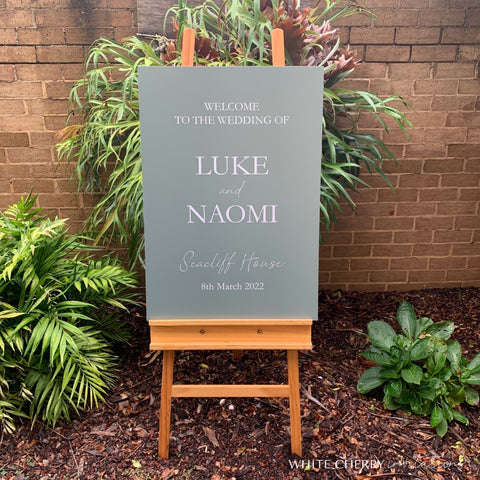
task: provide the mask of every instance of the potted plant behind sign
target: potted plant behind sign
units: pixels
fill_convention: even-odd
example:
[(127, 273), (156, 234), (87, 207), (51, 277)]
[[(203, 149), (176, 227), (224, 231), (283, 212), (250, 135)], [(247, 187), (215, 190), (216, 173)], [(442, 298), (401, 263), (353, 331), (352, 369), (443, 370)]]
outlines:
[[(271, 33), (275, 27), (284, 30), (286, 63), (290, 65), (323, 66), (325, 70), (322, 145), (322, 186), (320, 204), (323, 229), (327, 231), (335, 221), (335, 212), (340, 209), (340, 200), (344, 199), (353, 209), (355, 204), (351, 195), (359, 184), (367, 185), (362, 171), (376, 172), (391, 186), (383, 168), (384, 159), (395, 161), (395, 156), (375, 134), (361, 133), (357, 127), (360, 114), (373, 116), (382, 128), (388, 132), (386, 118), (391, 118), (405, 132), (410, 123), (403, 113), (391, 104), (406, 104), (399, 96), (382, 99), (370, 92), (342, 88), (341, 81), (353, 72), (359, 63), (354, 51), (342, 45), (337, 31), (330, 23), (339, 18), (359, 13), (374, 16), (356, 2), (339, 8), (340, 0), (326, 1), (323, 10), (309, 8), (301, 9), (296, 2), (273, 2), (269, 0), (226, 0), (220, 7), (210, 0), (194, 7), (180, 0), (178, 5), (168, 10), (167, 21), (171, 17), (176, 39), (157, 36), (148, 43), (132, 36), (121, 43), (105, 38), (99, 39), (92, 47), (86, 62), (86, 75), (74, 85), (70, 94), (71, 112), (67, 120), (67, 126), (58, 133), (58, 150), (60, 159), (74, 162), (80, 191), (101, 193), (85, 226), (96, 231), (97, 241), (115, 238), (128, 247), (131, 267), (142, 261), (143, 243), (143, 208), (138, 94), (138, 65), (172, 66), (181, 64), (180, 46), (183, 29), (191, 26), (196, 30), (195, 55), (197, 65), (216, 66), (263, 66), (272, 64)], [(292, 85), (292, 91), (285, 94), (295, 95), (295, 89)]]

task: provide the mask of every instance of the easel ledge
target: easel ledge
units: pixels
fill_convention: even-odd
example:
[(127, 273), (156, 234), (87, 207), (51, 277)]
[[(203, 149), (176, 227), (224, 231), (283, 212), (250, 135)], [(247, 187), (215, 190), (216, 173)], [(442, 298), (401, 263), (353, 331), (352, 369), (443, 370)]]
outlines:
[(308, 350), (312, 348), (311, 337), (312, 319), (174, 319), (170, 320), (149, 320), (151, 336), (150, 350), (215, 350), (284, 349)]

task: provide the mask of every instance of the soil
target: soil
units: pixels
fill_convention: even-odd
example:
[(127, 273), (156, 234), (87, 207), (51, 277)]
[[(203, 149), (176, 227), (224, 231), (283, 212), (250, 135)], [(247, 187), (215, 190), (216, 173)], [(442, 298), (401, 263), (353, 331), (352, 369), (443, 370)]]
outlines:
[[(468, 426), (453, 422), (444, 438), (438, 438), (425, 417), (384, 410), (380, 392), (365, 397), (356, 391), (356, 381), (367, 366), (360, 354), (368, 344), (365, 325), (372, 320), (384, 320), (392, 323), (399, 301), (404, 300), (411, 302), (419, 316), (426, 316), (435, 321), (451, 320), (457, 325), (453, 336), (462, 344), (464, 356), (471, 358), (480, 348), (480, 288), (464, 288), (395, 293), (319, 292), (319, 321), (313, 327), (313, 351), (300, 352), (300, 368), (303, 454), (301, 458), (290, 452), (288, 405), (286, 399), (220, 399), (189, 398), (173, 399), (170, 450), (169, 460), (159, 459), (157, 455), (158, 419), (162, 355), (148, 350), (148, 331), (143, 310), (137, 309), (130, 320), (134, 334), (131, 346), (120, 352), (122, 362), (116, 387), (103, 405), (83, 413), (70, 423), (57, 424), (54, 430), (39, 423), (19, 425), (14, 435), (4, 437), (0, 446), (0, 478), (12, 480), (38, 479), (142, 479), (257, 480), (302, 479), (385, 479), (472, 480), (480, 478), (480, 423), (478, 405), (461, 407), (469, 422)], [(245, 351), (240, 361), (234, 361), (230, 352), (197, 352), (178, 352), (175, 364), (175, 383), (286, 383), (286, 364), (285, 351)]]

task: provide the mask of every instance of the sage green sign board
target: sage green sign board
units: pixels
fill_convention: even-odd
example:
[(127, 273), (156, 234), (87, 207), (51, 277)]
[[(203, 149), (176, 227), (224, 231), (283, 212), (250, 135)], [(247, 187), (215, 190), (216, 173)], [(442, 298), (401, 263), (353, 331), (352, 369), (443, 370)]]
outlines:
[(323, 69), (309, 67), (140, 67), (139, 78), (146, 254), (147, 319), (227, 318), (317, 318), (319, 215)]

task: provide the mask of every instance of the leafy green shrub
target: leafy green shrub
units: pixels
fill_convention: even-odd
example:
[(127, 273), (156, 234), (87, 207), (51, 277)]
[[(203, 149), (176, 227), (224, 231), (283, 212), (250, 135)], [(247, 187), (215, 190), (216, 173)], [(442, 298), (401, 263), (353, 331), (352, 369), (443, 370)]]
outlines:
[(480, 352), (470, 362), (462, 356), (461, 346), (458, 341), (449, 339), (454, 329), (454, 323), (446, 321), (435, 323), (430, 318), (417, 318), (412, 305), (403, 301), (398, 308), (396, 318), (402, 332), (398, 335), (390, 325), (382, 321), (373, 321), (368, 324), (368, 333), (371, 344), (361, 355), (378, 365), (363, 372), (356, 387), (360, 393), (364, 394), (383, 385), (384, 406), (392, 410), (401, 409), (411, 413), (429, 416), (431, 425), (442, 438), (447, 431), (449, 422), (455, 420), (468, 425), (468, 420), (456, 407), (465, 402), (471, 405), (479, 403), (479, 394), (471, 385), (480, 385)]
[(94, 259), (94, 251), (80, 236), (66, 234), (65, 220), (53, 219), (39, 215), (41, 209), (33, 207), (37, 197), (30, 195), (0, 214), (0, 430), (10, 432), (14, 430), (14, 417), (26, 417), (32, 420), (41, 419), (53, 425), (61, 418), (68, 419), (71, 412), (97, 404), (112, 384), (115, 374), (115, 358), (111, 346), (114, 340), (127, 340), (127, 331), (123, 323), (117, 320), (118, 308), (126, 309), (125, 305), (134, 301), (132, 290), (136, 283), (134, 275), (122, 268), (116, 260), (106, 257)]
[[(120, 43), (102, 37), (92, 46), (87, 60), (85, 77), (77, 81), (70, 94), (72, 110), (66, 127), (58, 133), (58, 152), (61, 159), (74, 162), (80, 191), (101, 191), (102, 197), (92, 212), (86, 227), (98, 231), (98, 240), (116, 237), (129, 248), (131, 265), (141, 261), (144, 243), (143, 234), (143, 209), (138, 95), (138, 65), (170, 66), (179, 64), (181, 60), (179, 49), (183, 29), (188, 26), (196, 30), (195, 53), (196, 64), (209, 66), (230, 65), (264, 66), (272, 63), (271, 31), (280, 27), (284, 32), (286, 61), (288, 65), (321, 66), (325, 67), (322, 144), (322, 185), (320, 202), (322, 230), (329, 230), (343, 197), (350, 206), (355, 206), (352, 196), (359, 184), (367, 185), (363, 172), (377, 172), (391, 186), (383, 168), (384, 159), (395, 161), (395, 157), (377, 136), (357, 130), (360, 115), (368, 115), (377, 121), (380, 128), (388, 132), (388, 120), (405, 132), (410, 123), (401, 111), (392, 105), (406, 103), (396, 95), (383, 99), (370, 92), (342, 88), (341, 81), (353, 72), (359, 63), (354, 51), (341, 45), (338, 30), (331, 26), (330, 21), (357, 13), (373, 15), (356, 2), (341, 6), (342, 0), (325, 0), (323, 9), (300, 8), (296, 1), (227, 0), (220, 6), (209, 0), (198, 6), (189, 6), (184, 0), (179, 0), (178, 5), (170, 9), (168, 17), (172, 19), (176, 36), (173, 41), (159, 36), (149, 44), (133, 36)], [(294, 96), (296, 91), (294, 86), (286, 94)], [(311, 140), (302, 138), (298, 131), (298, 142)], [(107, 171), (108, 179), (101, 181)]]

